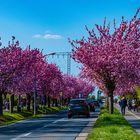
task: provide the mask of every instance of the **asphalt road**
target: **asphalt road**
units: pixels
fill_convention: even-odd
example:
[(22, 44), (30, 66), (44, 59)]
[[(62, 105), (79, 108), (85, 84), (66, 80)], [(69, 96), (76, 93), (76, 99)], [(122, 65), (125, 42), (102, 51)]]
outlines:
[(92, 123), (95, 121), (98, 116), (99, 112), (99, 109), (97, 109), (96, 112), (91, 113), (91, 117), (90, 118), (86, 118), (83, 116), (76, 116), (70, 119), (67, 119), (67, 111), (62, 111), (58, 113), (44, 116), (42, 117), (31, 119), (26, 120), (18, 122), (14, 124), (2, 127), (0, 127), (0, 140), (75, 140), (75, 139), (83, 129), (86, 126), (91, 122)]

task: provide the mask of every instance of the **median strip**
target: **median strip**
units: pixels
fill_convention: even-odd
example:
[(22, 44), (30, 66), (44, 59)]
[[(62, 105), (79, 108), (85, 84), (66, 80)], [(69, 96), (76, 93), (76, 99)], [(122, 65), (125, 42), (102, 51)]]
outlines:
[(119, 139), (126, 140), (135, 140), (140, 139), (140, 135), (136, 133), (134, 129), (131, 126), (125, 119), (123, 115), (121, 115), (119, 111), (116, 109), (114, 109), (114, 114), (109, 114), (108, 110), (106, 108), (102, 108), (101, 112), (96, 122), (93, 127), (93, 128), (87, 138), (87, 140), (102, 140), (100, 139), (107, 140), (111, 139), (116, 140), (121, 140)]

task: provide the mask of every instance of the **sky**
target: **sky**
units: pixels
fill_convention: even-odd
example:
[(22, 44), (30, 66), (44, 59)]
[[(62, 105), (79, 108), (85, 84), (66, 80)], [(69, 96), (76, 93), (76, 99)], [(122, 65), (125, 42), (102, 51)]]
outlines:
[[(26, 46), (30, 44), (32, 48), (38, 48), (43, 49), (43, 54), (48, 54), (54, 52), (70, 52), (72, 48), (68, 42), (68, 38), (75, 39), (79, 39), (83, 37), (88, 35), (85, 29), (85, 24), (91, 29), (97, 24), (102, 25), (103, 23), (104, 17), (106, 17), (108, 22), (112, 22), (115, 17), (117, 23), (118, 25), (123, 15), (128, 21), (135, 13), (137, 8), (140, 7), (140, 0), (0, 0), (0, 36), (2, 39), (3, 45), (7, 46), (6, 45), (13, 35), (18, 39), (22, 48), (26, 48)], [(67, 58), (62, 56), (56, 57), (58, 56), (51, 57), (51, 55), (48, 59), (49, 62), (57, 63), (60, 69), (65, 73), (67, 72)], [(79, 66), (80, 65), (71, 60), (71, 74), (76, 75), (79, 73)]]

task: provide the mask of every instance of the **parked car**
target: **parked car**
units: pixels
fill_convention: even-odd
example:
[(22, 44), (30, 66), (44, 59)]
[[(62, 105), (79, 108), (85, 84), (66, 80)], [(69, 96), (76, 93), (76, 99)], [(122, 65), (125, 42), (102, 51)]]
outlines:
[(96, 107), (100, 107), (100, 105), (98, 101), (96, 100), (93, 101), (93, 102)]
[(70, 118), (75, 115), (85, 115), (86, 117), (90, 117), (90, 110), (87, 102), (86, 99), (71, 99), (70, 103), (69, 104), (68, 114), (68, 118)]
[(90, 111), (96, 112), (95, 111), (95, 106), (93, 101), (91, 100), (87, 100), (89, 107), (90, 107)]
[(106, 99), (102, 99), (102, 102), (105, 103)]

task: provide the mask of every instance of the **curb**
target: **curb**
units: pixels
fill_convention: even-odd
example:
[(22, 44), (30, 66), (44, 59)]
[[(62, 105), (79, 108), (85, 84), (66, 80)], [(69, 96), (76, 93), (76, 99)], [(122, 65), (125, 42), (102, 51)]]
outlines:
[(86, 139), (88, 135), (95, 123), (97, 119), (98, 118), (94, 119), (96, 118), (92, 118), (92, 120), (83, 128), (79, 134), (75, 139), (76, 140), (86, 140)]

